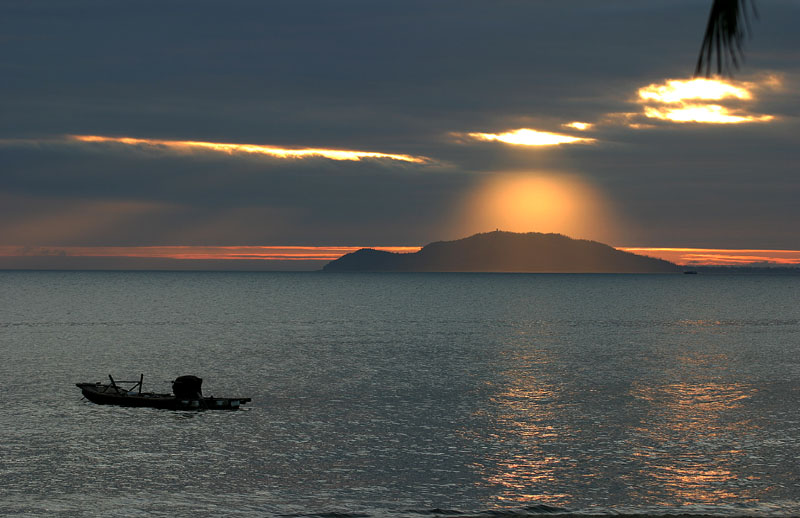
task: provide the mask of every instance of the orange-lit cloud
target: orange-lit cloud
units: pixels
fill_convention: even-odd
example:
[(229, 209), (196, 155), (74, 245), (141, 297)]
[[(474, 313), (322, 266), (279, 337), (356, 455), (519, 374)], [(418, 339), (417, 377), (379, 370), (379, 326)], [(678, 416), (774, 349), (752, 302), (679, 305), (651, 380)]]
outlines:
[[(753, 112), (753, 108), (761, 92), (782, 89), (783, 80), (778, 75), (763, 75), (749, 81), (739, 81), (717, 78), (669, 79), (641, 87), (636, 92), (633, 102), (640, 106), (639, 111), (608, 113), (601, 116), (594, 122), (576, 121), (562, 123), (561, 127), (580, 132), (591, 130), (599, 126), (623, 126), (633, 129), (648, 129), (657, 127), (659, 123), (668, 122), (680, 124), (736, 124), (769, 122), (778, 119), (774, 115)], [(529, 146), (551, 146), (596, 143), (598, 139), (524, 128), (497, 133), (474, 132), (454, 135), (465, 139), (484, 141), (496, 141), (514, 145)]]
[(454, 213), (452, 222), (446, 232), (450, 236), (459, 237), (497, 229), (515, 232), (527, 232), (560, 233), (573, 237), (593, 239), (613, 243), (621, 232), (621, 224), (615, 214), (611, 204), (601, 192), (584, 179), (576, 175), (546, 172), (517, 172), (513, 173), (496, 173), (486, 179), (468, 194)]
[(796, 250), (731, 249), (674, 248), (651, 248), (617, 247), (621, 250), (643, 255), (664, 259), (678, 264), (690, 266), (713, 265), (725, 265), (732, 266), (754, 264), (769, 264), (777, 266), (800, 266), (800, 251)]
[(475, 140), (490, 141), (499, 141), (507, 144), (527, 146), (552, 146), (564, 144), (592, 143), (597, 140), (591, 138), (575, 137), (570, 135), (541, 131), (526, 128), (522, 128), (497, 134), (472, 132), (467, 134), (468, 137)]
[(671, 79), (658, 84), (651, 84), (641, 88), (637, 92), (636, 102), (642, 106), (643, 114), (646, 118), (679, 123), (731, 124), (766, 122), (776, 119), (772, 115), (752, 113), (748, 108), (756, 99), (755, 91), (766, 88), (775, 88), (780, 86), (780, 79), (775, 76), (766, 76), (756, 81), (750, 82), (727, 80), (721, 78)]
[(186, 141), (90, 135), (70, 135), (70, 139), (81, 142), (94, 143), (113, 143), (134, 146), (144, 146), (179, 152), (208, 151), (232, 155), (237, 154), (263, 155), (281, 159), (301, 159), (315, 157), (320, 157), (335, 160), (344, 160), (359, 161), (365, 159), (383, 159), (422, 164), (432, 162), (427, 157), (366, 151), (316, 148), (283, 148), (263, 145), (192, 141)]
[[(356, 247), (342, 246), (338, 247), (312, 246), (141, 246), (121, 247), (117, 246), (103, 247), (34, 247), (0, 246), (0, 257), (49, 256), (76, 257), (135, 258), (190, 260), (265, 260), (294, 261), (303, 260), (330, 261), (365, 247)], [(412, 253), (418, 251), (421, 247), (395, 246), (375, 246), (374, 249), (399, 253)]]
[(661, 84), (651, 84), (638, 90), (639, 98), (643, 100), (653, 100), (664, 103), (682, 102), (688, 100), (710, 100), (717, 101), (729, 98), (749, 100), (754, 97), (745, 85), (751, 85), (743, 83), (741, 87), (727, 80), (698, 78), (688, 80), (668, 80)]
[(765, 122), (774, 119), (772, 115), (748, 115), (735, 112), (721, 105), (686, 105), (679, 108), (657, 108), (648, 106), (644, 108), (644, 113), (647, 117), (681, 123), (687, 123), (691, 122), (700, 123), (725, 124), (734, 124), (752, 122)]
[(586, 131), (593, 128), (596, 125), (591, 123), (586, 122), (574, 121), (575, 122), (566, 123), (561, 126), (569, 128), (574, 129), (581, 131)]

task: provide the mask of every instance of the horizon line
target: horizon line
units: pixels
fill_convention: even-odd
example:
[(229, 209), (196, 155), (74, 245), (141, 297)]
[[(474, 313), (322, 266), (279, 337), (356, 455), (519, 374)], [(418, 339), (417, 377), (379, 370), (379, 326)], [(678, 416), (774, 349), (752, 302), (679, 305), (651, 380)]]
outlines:
[[(366, 248), (397, 253), (416, 253), (422, 246), (323, 246), (301, 245), (282, 246), (274, 245), (219, 245), (99, 246), (36, 246), (0, 245), (0, 258), (23, 260), (27, 258), (50, 258), (56, 261), (60, 258), (87, 259), (156, 259), (182, 261), (250, 261), (295, 262), (299, 261), (316, 262), (333, 261), (347, 254)], [(669, 261), (681, 266), (746, 266), (751, 265), (800, 266), (800, 250), (741, 248), (639, 247), (613, 247), (617, 250)]]

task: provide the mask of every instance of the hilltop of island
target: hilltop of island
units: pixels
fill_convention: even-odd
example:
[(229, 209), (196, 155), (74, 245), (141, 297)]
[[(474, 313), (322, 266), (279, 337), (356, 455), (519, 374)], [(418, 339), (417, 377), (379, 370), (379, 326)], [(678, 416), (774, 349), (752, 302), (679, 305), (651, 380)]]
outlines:
[(329, 263), (322, 269), (326, 272), (466, 272), (573, 273), (679, 273), (682, 269), (674, 263), (618, 250), (608, 245), (589, 240), (575, 239), (559, 234), (521, 233), (495, 231), (486, 233), (480, 233), (460, 240), (435, 242), (425, 246), (416, 253), (395, 253), (366, 248), (345, 255)]

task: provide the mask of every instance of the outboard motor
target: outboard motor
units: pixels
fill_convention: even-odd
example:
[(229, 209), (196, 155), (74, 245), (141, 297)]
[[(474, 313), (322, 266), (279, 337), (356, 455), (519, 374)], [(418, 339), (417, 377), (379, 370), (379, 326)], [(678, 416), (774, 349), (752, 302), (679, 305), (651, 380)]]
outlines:
[(189, 399), (201, 399), (202, 397), (201, 387), (202, 383), (202, 379), (192, 375), (186, 375), (176, 378), (172, 383), (173, 394), (178, 398)]

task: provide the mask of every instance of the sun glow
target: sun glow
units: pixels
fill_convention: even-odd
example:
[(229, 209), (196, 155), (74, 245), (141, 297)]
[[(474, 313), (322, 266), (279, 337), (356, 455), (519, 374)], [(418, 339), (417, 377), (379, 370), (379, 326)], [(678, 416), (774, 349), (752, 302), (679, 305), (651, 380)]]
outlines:
[(653, 84), (640, 88), (637, 93), (637, 102), (643, 106), (643, 113), (648, 118), (680, 123), (738, 124), (744, 123), (765, 122), (775, 119), (773, 115), (757, 114), (748, 111), (746, 104), (756, 101), (754, 91), (762, 87), (773, 88), (780, 85), (780, 80), (773, 75), (759, 82), (739, 82), (714, 79), (668, 80), (661, 84)]
[(578, 176), (552, 173), (507, 173), (494, 175), (478, 185), (474, 191), (467, 195), (456, 212), (456, 219), (449, 230), (453, 235), (463, 236), (495, 229), (516, 232), (562, 233), (571, 237), (594, 239), (613, 243), (618, 236), (620, 226), (611, 206), (600, 192)]
[(592, 143), (596, 139), (588, 138), (576, 137), (563, 134), (541, 131), (525, 128), (519, 129), (498, 134), (484, 133), (468, 133), (469, 137), (477, 140), (490, 141), (497, 141), (509, 144), (529, 146), (551, 146), (563, 144)]
[(281, 159), (301, 159), (315, 157), (320, 157), (335, 160), (344, 160), (359, 161), (363, 159), (384, 159), (422, 164), (431, 162), (427, 157), (366, 151), (316, 148), (287, 148), (250, 144), (224, 143), (196, 141), (186, 141), (88, 135), (71, 135), (70, 138), (77, 141), (91, 143), (114, 143), (135, 146), (146, 146), (187, 153), (201, 150), (229, 154), (248, 154), (263, 155)]

